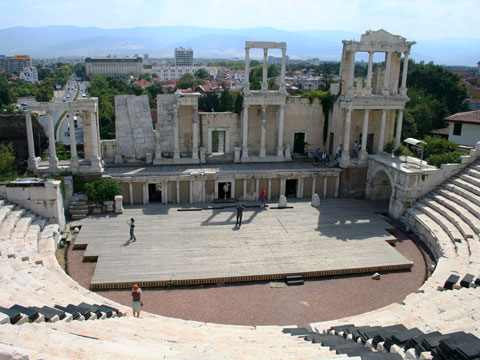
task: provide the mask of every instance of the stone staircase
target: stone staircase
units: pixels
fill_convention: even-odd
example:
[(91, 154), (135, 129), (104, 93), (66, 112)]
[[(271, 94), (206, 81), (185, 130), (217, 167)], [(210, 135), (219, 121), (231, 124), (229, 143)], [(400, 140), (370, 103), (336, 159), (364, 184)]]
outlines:
[[(0, 359), (7, 359), (68, 359), (72, 358), (81, 359), (130, 359), (134, 358), (157, 359), (320, 359), (328, 360), (348, 358), (317, 344), (306, 343), (303, 339), (283, 334), (281, 326), (260, 326), (256, 327), (212, 324), (168, 318), (143, 312), (141, 319), (128, 316), (92, 321), (98, 316), (90, 316), (87, 321), (72, 321), (72, 316), (67, 315), (62, 321), (57, 317), (50, 317), (48, 322), (43, 315), (33, 320), (26, 315), (14, 325), (10, 324), (10, 317), (0, 312)], [(0, 307), (7, 309), (17, 304), (27, 307), (41, 308), (45, 306), (53, 307), (57, 304), (102, 304), (119, 309), (123, 313), (131, 313), (131, 309), (111, 301), (80, 286), (61, 269), (55, 257), (55, 249), (59, 234), (59, 227), (14, 204), (8, 204), (0, 200), (0, 284), (5, 291), (0, 292)]]
[(73, 220), (77, 220), (85, 218), (88, 214), (88, 197), (84, 194), (74, 194), (71, 199), (71, 202), (69, 208), (69, 213), (71, 217)]

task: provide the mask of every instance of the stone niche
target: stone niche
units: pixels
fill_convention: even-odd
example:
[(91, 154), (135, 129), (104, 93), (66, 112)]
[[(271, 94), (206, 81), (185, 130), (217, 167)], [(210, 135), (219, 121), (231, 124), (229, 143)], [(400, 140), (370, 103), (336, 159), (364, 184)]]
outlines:
[(146, 158), (147, 153), (153, 153), (155, 148), (155, 140), (151, 114), (147, 95), (136, 96), (134, 95), (117, 95), (115, 98), (115, 110), (116, 120), (115, 124), (116, 136), (116, 154), (121, 156), (126, 160), (142, 160)]

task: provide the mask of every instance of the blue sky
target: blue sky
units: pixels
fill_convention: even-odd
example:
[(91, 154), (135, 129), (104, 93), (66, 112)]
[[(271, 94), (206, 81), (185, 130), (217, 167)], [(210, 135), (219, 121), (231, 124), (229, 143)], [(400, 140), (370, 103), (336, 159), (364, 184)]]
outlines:
[(417, 40), (427, 40), (448, 37), (479, 38), (480, 32), (475, 23), (475, 16), (480, 13), (480, 0), (393, 0), (379, 1), (357, 0), (170, 0), (75, 0), (0, 0), (1, 28), (21, 26), (71, 25), (110, 28), (120, 28), (142, 26), (162, 26), (185, 25), (232, 29), (258, 27), (263, 26), (286, 30), (341, 30), (362, 33), (366, 30), (383, 28), (393, 33)]

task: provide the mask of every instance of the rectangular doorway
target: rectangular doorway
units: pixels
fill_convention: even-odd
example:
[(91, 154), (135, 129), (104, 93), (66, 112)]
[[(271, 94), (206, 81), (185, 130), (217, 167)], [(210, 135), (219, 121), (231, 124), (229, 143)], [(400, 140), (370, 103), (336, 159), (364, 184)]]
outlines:
[(219, 131), (216, 130), (212, 131), (212, 153), (225, 153), (225, 144), (226, 132), (224, 131)]
[(371, 154), (373, 153), (373, 149), (374, 135), (373, 133), (369, 134), (368, 134), (367, 138), (367, 142), (366, 149), (367, 153)]
[(288, 179), (286, 180), (285, 195), (287, 197), (296, 197), (297, 195), (297, 179)]
[(300, 154), (305, 154), (306, 144), (306, 136), (305, 132), (296, 132), (295, 131), (294, 136), (293, 153)]
[(231, 197), (231, 182), (218, 182), (218, 199), (230, 199)]
[(149, 202), (162, 202), (162, 184), (160, 183), (158, 184), (148, 184), (149, 196)]

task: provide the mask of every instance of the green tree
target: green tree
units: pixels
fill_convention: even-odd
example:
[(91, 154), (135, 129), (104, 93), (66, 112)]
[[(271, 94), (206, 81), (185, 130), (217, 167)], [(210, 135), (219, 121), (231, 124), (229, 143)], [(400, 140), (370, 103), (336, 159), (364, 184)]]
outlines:
[(157, 84), (152, 84), (146, 88), (144, 92), (149, 96), (149, 101), (151, 109), (152, 108), (156, 108), (156, 99), (158, 94), (162, 94), (163, 92), (163, 90), (161, 86)]
[(205, 95), (200, 97), (198, 101), (198, 106), (199, 110), (207, 112), (218, 111), (219, 107), (219, 99), (217, 94), (215, 93), (208, 93)]
[(235, 98), (235, 101), (233, 107), (233, 111), (238, 114), (240, 114), (241, 111), (243, 106), (243, 95), (239, 92)]
[(143, 79), (150, 82), (152, 81), (152, 77), (150, 73), (144, 73), (140, 75), (139, 78), (139, 79)]
[(15, 154), (10, 144), (6, 145), (0, 143), (0, 179), (6, 179), (11, 177), (15, 173), (13, 169), (14, 169)]
[(7, 79), (5, 74), (0, 74), (0, 105), (7, 105), (12, 103), (13, 101), (13, 97), (11, 93)]
[(37, 65), (37, 69), (38, 77), (39, 81), (46, 79), (49, 75), (50, 72), (41, 65)]
[(213, 78), (208, 72), (208, 71), (202, 68), (201, 68), (194, 73), (194, 77), (198, 79), (202, 79), (209, 80)]
[(181, 78), (177, 81), (176, 86), (177, 88), (182, 89), (194, 88), (194, 83), (192, 74), (188, 73), (184, 73)]
[(228, 111), (232, 111), (233, 105), (233, 98), (231, 94), (226, 87), (222, 93), (220, 97), (217, 111), (224, 112)]
[(35, 98), (37, 102), (48, 102), (54, 97), (53, 84), (48, 80), (42, 82), (41, 86), (39, 87), (38, 92), (35, 97)]
[(85, 68), (85, 64), (83, 63), (78, 63), (74, 65), (73, 70), (73, 71), (77, 77), (82, 78), (80, 79), (84, 80), (86, 76)]

